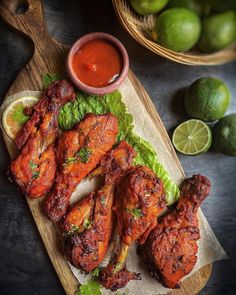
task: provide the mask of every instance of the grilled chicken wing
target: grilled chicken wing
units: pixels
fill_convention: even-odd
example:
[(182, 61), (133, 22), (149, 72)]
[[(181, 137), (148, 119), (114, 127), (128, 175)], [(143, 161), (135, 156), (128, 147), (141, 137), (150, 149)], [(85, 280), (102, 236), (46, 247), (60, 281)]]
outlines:
[(73, 192), (82, 179), (88, 175), (97, 165), (101, 159), (112, 147), (115, 142), (118, 131), (118, 121), (112, 114), (103, 115), (87, 114), (84, 119), (77, 124), (73, 130), (66, 132), (64, 132), (58, 143), (58, 154), (59, 170), (55, 180), (55, 183), (52, 191), (45, 200), (44, 205), (44, 211), (48, 218), (54, 222), (58, 222), (63, 216), (65, 214), (70, 203), (70, 198)]
[(32, 115), (29, 121), (25, 125), (17, 137), (15, 141), (17, 148), (21, 149), (17, 158), (10, 164), (10, 176), (19, 186), (23, 193), (27, 196), (34, 198), (38, 198), (46, 194), (52, 186), (56, 170), (56, 157), (54, 143), (58, 135), (59, 130), (57, 120), (59, 109), (63, 104), (75, 98), (75, 94), (73, 88), (70, 83), (64, 80), (55, 82), (51, 85), (37, 104), (32, 110)]
[[(123, 175), (126, 170), (131, 167), (134, 158), (136, 154), (133, 148), (129, 144), (124, 141), (122, 141), (117, 147), (112, 150), (102, 158), (100, 165), (92, 174), (92, 176), (100, 174), (105, 174), (105, 183), (102, 189), (96, 194), (95, 199), (94, 207), (89, 217), (83, 221), (83, 228), (80, 227), (76, 234), (69, 238), (66, 244), (65, 253), (67, 258), (75, 267), (79, 268), (87, 273), (96, 268), (102, 261), (107, 250), (112, 228), (112, 210), (115, 185)], [(71, 212), (67, 214), (65, 220), (62, 225), (62, 228), (68, 230), (68, 225), (73, 226), (75, 224), (81, 223), (81, 217), (78, 211), (81, 211), (80, 200), (79, 203), (74, 205), (72, 211), (74, 211), (74, 219), (71, 218)], [(88, 196), (81, 201), (85, 203), (87, 199), (91, 198), (91, 195)]]
[(129, 272), (126, 268), (126, 258), (128, 254), (128, 248), (132, 243), (136, 242), (143, 244), (151, 230), (157, 225), (157, 217), (166, 207), (164, 195), (164, 191), (162, 183), (150, 169), (144, 166), (136, 166), (129, 169), (123, 179), (123, 183), (118, 186), (116, 197), (116, 203), (115, 207), (118, 224), (118, 230), (120, 238), (120, 245), (114, 257), (108, 266), (101, 271), (100, 276), (100, 280), (103, 286), (114, 291), (125, 286), (130, 280), (140, 279), (140, 275), (135, 273)]
[(194, 175), (194, 176), (184, 181), (182, 185), (180, 198), (176, 209), (161, 218), (158, 224), (149, 236), (143, 248), (144, 257), (151, 272), (165, 287), (172, 288), (178, 288), (180, 280), (186, 275), (190, 273), (198, 259), (196, 255), (198, 250), (197, 241), (200, 237), (198, 225), (197, 212), (201, 203), (209, 194), (211, 185), (209, 180), (205, 177), (200, 175)]

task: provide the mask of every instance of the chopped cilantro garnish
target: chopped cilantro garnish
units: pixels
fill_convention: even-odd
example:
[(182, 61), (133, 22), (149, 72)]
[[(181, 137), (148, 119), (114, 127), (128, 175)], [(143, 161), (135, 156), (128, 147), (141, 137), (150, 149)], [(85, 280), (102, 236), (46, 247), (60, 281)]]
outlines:
[(91, 150), (85, 147), (82, 147), (76, 154), (77, 157), (79, 157), (81, 162), (83, 163), (87, 163), (90, 155), (91, 155)]
[(131, 214), (133, 214), (131, 215), (135, 218), (133, 219), (138, 219), (138, 218), (142, 217), (143, 213), (142, 215), (142, 210), (138, 208), (130, 209), (131, 208), (126, 208), (126, 211)]
[(94, 269), (91, 273), (92, 276), (96, 278), (98, 278), (102, 268), (100, 267), (98, 267)]
[(100, 199), (101, 204), (104, 206), (106, 203), (106, 198), (103, 196), (101, 196)]
[(36, 164), (31, 160), (30, 159), (29, 164), (30, 168), (33, 169), (37, 168), (37, 164)]
[(79, 288), (75, 293), (75, 295), (102, 295), (100, 288), (102, 287), (100, 285), (97, 281), (93, 280), (89, 280), (86, 284), (82, 285), (81, 284)]
[(39, 177), (40, 171), (32, 171), (32, 179), (37, 179)]
[(72, 236), (72, 235), (78, 231), (79, 231), (80, 227), (76, 225), (72, 224), (70, 228), (71, 229), (63, 233), (63, 236), (68, 237)]
[(78, 162), (87, 163), (88, 160), (90, 155), (91, 155), (91, 150), (85, 147), (82, 147), (75, 155), (74, 157), (69, 157), (66, 159), (64, 164), (62, 165), (67, 165)]
[(77, 162), (78, 161), (77, 157), (68, 157), (65, 161), (64, 165), (66, 165)]
[(91, 227), (92, 223), (92, 221), (88, 219), (85, 219), (83, 225), (85, 228), (85, 229), (89, 229)]

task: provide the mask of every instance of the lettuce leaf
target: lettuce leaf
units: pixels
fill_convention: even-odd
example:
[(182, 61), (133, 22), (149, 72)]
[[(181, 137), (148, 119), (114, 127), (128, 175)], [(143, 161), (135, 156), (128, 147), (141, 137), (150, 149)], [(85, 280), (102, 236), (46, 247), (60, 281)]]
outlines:
[(70, 130), (78, 122), (83, 118), (86, 113), (92, 112), (98, 114), (113, 113), (118, 119), (119, 129), (119, 133), (116, 141), (125, 140), (133, 146), (137, 153), (134, 163), (136, 165), (145, 165), (152, 169), (162, 181), (164, 185), (166, 194), (166, 198), (168, 205), (172, 204), (179, 198), (179, 188), (172, 180), (162, 165), (158, 161), (157, 155), (152, 145), (137, 135), (133, 131), (134, 127), (132, 115), (127, 112), (125, 104), (122, 101), (122, 97), (119, 91), (116, 91), (112, 93), (102, 96), (86, 95), (81, 93), (77, 93), (77, 100), (68, 103), (61, 108), (58, 118), (59, 125), (62, 130)]

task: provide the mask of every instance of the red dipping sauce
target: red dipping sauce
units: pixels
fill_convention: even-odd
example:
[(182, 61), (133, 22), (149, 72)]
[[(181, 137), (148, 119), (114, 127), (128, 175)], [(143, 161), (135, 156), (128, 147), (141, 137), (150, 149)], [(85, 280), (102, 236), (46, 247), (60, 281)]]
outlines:
[(81, 82), (89, 86), (96, 87), (102, 87), (106, 86), (110, 84), (116, 80), (120, 74), (122, 69), (122, 58), (117, 48), (107, 41), (96, 39), (87, 42), (75, 53), (72, 59), (72, 67), (75, 74)]

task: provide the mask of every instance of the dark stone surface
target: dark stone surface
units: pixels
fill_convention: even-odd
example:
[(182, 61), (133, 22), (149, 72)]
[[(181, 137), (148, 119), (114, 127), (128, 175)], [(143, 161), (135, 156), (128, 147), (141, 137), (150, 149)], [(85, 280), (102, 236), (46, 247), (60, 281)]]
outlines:
[[(49, 33), (59, 41), (70, 44), (83, 34), (94, 31), (102, 31), (110, 33), (119, 38), (127, 48), (130, 58), (130, 66), (148, 91), (169, 133), (179, 123), (185, 119), (181, 102), (181, 89), (189, 85), (194, 79), (204, 76), (214, 76), (224, 79), (229, 86), (232, 93), (232, 101), (228, 112), (236, 112), (236, 86), (235, 81), (236, 63), (212, 67), (191, 67), (178, 64), (159, 57), (148, 51), (131, 38), (120, 26), (113, 11), (111, 1), (71, 1), (54, 1), (46, 0), (45, 5), (45, 15)], [(1, 136), (0, 145), (0, 238), (1, 243), (0, 260), (0, 295), (25, 294), (45, 295), (64, 294), (63, 290), (47, 255), (24, 198), (17, 192), (16, 187), (7, 180), (6, 172), (9, 162), (9, 158)], [(210, 197), (204, 202), (202, 208), (213, 230), (230, 257), (228, 261), (214, 263), (213, 273), (207, 285), (199, 294), (208, 295), (235, 294), (236, 281), (235, 276), (236, 270), (235, 239), (236, 213), (236, 159), (212, 152), (197, 157), (179, 156), (187, 176), (197, 173), (201, 173), (209, 177), (213, 186)], [(0, 21), (0, 98), (2, 102), (5, 93), (19, 71), (29, 59), (31, 53), (27, 42), (8, 29), (2, 21)]]

